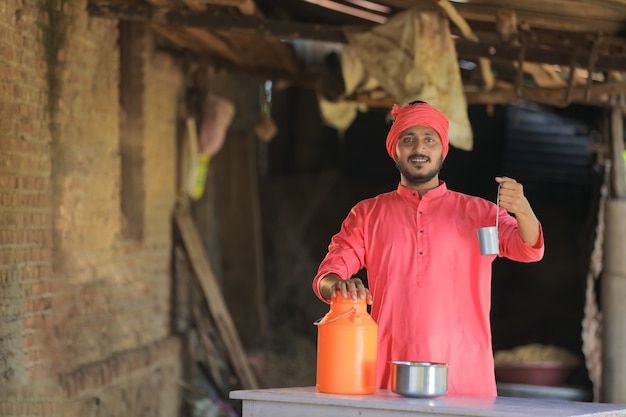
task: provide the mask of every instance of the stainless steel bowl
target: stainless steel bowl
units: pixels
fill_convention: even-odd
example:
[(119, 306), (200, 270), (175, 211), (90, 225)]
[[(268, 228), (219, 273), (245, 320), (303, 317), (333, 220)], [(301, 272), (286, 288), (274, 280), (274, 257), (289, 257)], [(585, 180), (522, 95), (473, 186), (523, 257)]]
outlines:
[(391, 388), (394, 393), (404, 396), (421, 398), (426, 397), (435, 397), (447, 394), (448, 388), (448, 365), (443, 363), (406, 361), (391, 361)]

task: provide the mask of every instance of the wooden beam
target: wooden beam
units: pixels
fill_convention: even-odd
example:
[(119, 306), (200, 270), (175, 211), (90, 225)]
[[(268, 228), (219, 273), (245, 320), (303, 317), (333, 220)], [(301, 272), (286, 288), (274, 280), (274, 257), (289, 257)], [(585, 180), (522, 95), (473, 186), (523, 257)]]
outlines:
[(234, 7), (238, 9), (243, 15), (255, 15), (257, 11), (256, 5), (253, 0), (183, 0), (184, 4), (193, 10), (206, 10), (207, 5), (221, 6), (230, 7)]
[[(620, 52), (626, 51), (626, 39), (622, 37), (616, 37), (605, 33), (557, 31), (556, 30), (531, 28), (533, 29), (528, 29), (520, 30), (517, 36), (519, 41), (523, 40), (527, 44), (532, 47), (540, 47), (556, 49), (563, 48), (570, 48), (575, 45), (583, 49), (590, 48), (597, 43), (599, 47), (599, 52), (607, 51)], [(482, 43), (509, 44), (509, 42), (505, 42), (499, 34), (499, 30), (497, 22), (486, 22), (482, 21), (468, 20), (468, 23)], [(451, 31), (453, 35), (459, 36), (463, 36), (460, 30), (451, 25)]]
[[(288, 85), (296, 85), (301, 87), (315, 90), (322, 85), (324, 74), (320, 71), (312, 70), (308, 68), (299, 68), (295, 71), (289, 71), (282, 68), (268, 67), (255, 62), (245, 66), (238, 65), (222, 57), (209, 55), (203, 51), (197, 52), (194, 50), (188, 51), (165, 45), (158, 49), (181, 59), (192, 56), (194, 62), (201, 66), (210, 67), (226, 70), (231, 73), (236, 74), (241, 74), (255, 78), (262, 82), (269, 80), (277, 82), (282, 82)], [(177, 40), (184, 41), (188, 39), (172, 38), (173, 43)]]
[(175, 210), (174, 218), (190, 260), (192, 267), (206, 299), (209, 310), (223, 340), (228, 349), (228, 353), (232, 364), (244, 389), (254, 389), (260, 387), (245, 354), (230, 314), (222, 295), (220, 287), (205, 252), (202, 242), (186, 204), (182, 201)]
[[(506, 104), (521, 99), (543, 103), (558, 107), (564, 107), (569, 104), (566, 100), (568, 91), (568, 87), (561, 88), (522, 88), (520, 96), (517, 96), (514, 89), (500, 89), (487, 93), (476, 91), (465, 91), (467, 102), (471, 104)], [(626, 82), (608, 83), (594, 85), (589, 89), (590, 101), (600, 101), (607, 102), (610, 95), (622, 93), (626, 92)], [(585, 86), (571, 88), (571, 102), (588, 102), (585, 98), (587, 93), (587, 87)]]
[(263, 36), (269, 36), (284, 39), (312, 39), (333, 42), (346, 42), (342, 27), (307, 23), (283, 20), (275, 20), (265, 19), (249, 16), (233, 16), (210, 12), (182, 10), (170, 10), (151, 7), (126, 4), (117, 4), (90, 2), (87, 6), (88, 13), (93, 16), (122, 20), (128, 20), (188, 27), (200, 28), (208, 30), (237, 30), (248, 31)]
[(600, 297), (602, 314), (602, 388), (601, 402), (626, 404), (626, 358), (623, 353), (623, 349), (626, 342), (626, 327), (623, 320), (626, 310), (624, 302), (626, 295), (626, 242), (624, 238), (626, 234), (626, 199), (611, 198), (606, 203), (606, 223), (605, 232), (603, 266)]
[[(533, 101), (551, 105), (557, 107), (562, 107), (566, 106), (565, 100), (567, 92), (567, 87), (559, 88), (522, 88), (521, 93), (521, 97), (517, 95), (512, 84), (509, 88), (503, 87), (497, 87), (490, 91), (483, 91), (481, 87), (465, 87), (464, 93), (468, 104), (506, 104), (521, 100)], [(587, 102), (600, 102), (607, 103), (611, 94), (626, 93), (626, 82), (620, 82), (618, 83), (611, 83), (599, 84), (592, 86), (590, 90), (591, 100), (585, 100), (586, 86), (576, 87), (572, 88), (572, 94), (571, 101), (580, 103)], [(389, 108), (396, 103), (395, 99), (387, 94), (382, 96), (371, 97), (368, 93), (364, 93), (353, 99), (356, 101), (367, 105), (370, 107), (385, 108)]]
[[(202, 28), (210, 30), (237, 30), (253, 32), (263, 36), (270, 36), (285, 39), (308, 39), (341, 43), (345, 43), (344, 29), (339, 26), (314, 24), (290, 21), (264, 19), (248, 16), (226, 16), (208, 12), (157, 9), (152, 7), (114, 4), (92, 3), (87, 4), (90, 15), (123, 20), (130, 20), (159, 23), (176, 26)], [(501, 59), (513, 62), (518, 60), (520, 46), (486, 42), (476, 42), (458, 38), (455, 42), (458, 56), (465, 59)], [(525, 62), (533, 62), (569, 66), (571, 62), (571, 50), (566, 46), (559, 48), (544, 48), (537, 42), (526, 46)], [(594, 68), (599, 71), (626, 71), (626, 54), (611, 54), (598, 52)], [(587, 68), (591, 52), (581, 51), (577, 56), (577, 67)], [(612, 40), (605, 38), (604, 42), (610, 44)], [(363, 31), (369, 27), (364, 26)]]
[[(515, 11), (518, 21), (527, 23), (531, 29), (549, 29), (561, 31), (614, 34), (620, 33), (623, 29), (624, 16), (626, 12), (626, 3), (619, 0), (606, 1), (552, 0), (548, 2), (544, 0), (525, 0), (517, 2), (508, 2)], [(497, 11), (504, 3), (500, 0), (482, 0), (463, 3), (455, 3), (455, 7), (464, 18), (469, 21), (473, 20), (495, 22)], [(433, 0), (377, 0), (376, 2), (392, 7), (400, 9), (415, 7), (419, 10), (432, 7)]]
[(165, 25), (155, 24), (151, 26), (153, 30), (180, 47), (185, 48), (201, 56), (209, 56), (239, 64), (240, 57), (228, 45), (208, 31), (203, 31), (196, 28), (182, 28)]
[[(456, 39), (456, 45), (457, 53), (460, 58), (471, 59), (476, 59), (484, 57), (495, 59), (501, 59), (514, 62), (518, 60), (520, 52), (521, 46), (498, 43), (473, 42), (461, 39)], [(572, 64), (572, 54), (573, 48), (549, 49), (543, 48), (536, 45), (527, 45), (524, 56), (524, 61), (557, 65), (568, 66)], [(602, 55), (597, 52), (595, 64), (595, 69), (599, 71), (626, 71), (626, 54), (606, 54)], [(590, 57), (590, 51), (580, 51), (576, 56), (576, 67), (587, 68)]]
[(213, 5), (231, 7), (239, 7), (249, 1), (247, 0), (182, 0), (185, 4), (189, 5), (192, 3), (197, 6), (202, 5), (206, 6), (207, 5)]
[[(626, 199), (626, 176), (623, 156), (624, 148), (624, 117), (622, 107), (618, 106), (613, 106), (611, 116), (611, 151), (609, 156), (613, 162), (612, 166), (613, 170), (612, 180), (611, 182), (613, 186), (613, 197), (619, 199)], [(626, 221), (626, 219), (621, 219), (621, 221)]]
[[(452, 4), (447, 0), (436, 0), (439, 6), (444, 10), (446, 14), (459, 29), (465, 39), (475, 42), (479, 41), (478, 37), (474, 34), (470, 26), (467, 22), (458, 12)], [(482, 77), (485, 84), (485, 90), (488, 91), (494, 87), (495, 81), (491, 67), (491, 64), (488, 58), (480, 57), (478, 59)]]
[(243, 0), (236, 6), (243, 15), (249, 15), (247, 16), (255, 15), (259, 15), (259, 10), (256, 6), (255, 2), (251, 0)]
[(148, 3), (154, 6), (159, 7), (170, 7), (173, 5), (172, 4), (171, 0), (147, 0)]

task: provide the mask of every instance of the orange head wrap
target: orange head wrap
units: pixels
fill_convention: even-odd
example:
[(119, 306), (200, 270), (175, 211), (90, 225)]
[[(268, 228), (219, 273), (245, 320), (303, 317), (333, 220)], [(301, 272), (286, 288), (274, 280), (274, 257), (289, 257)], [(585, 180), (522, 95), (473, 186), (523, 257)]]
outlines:
[(408, 104), (401, 106), (394, 104), (391, 113), (394, 119), (393, 124), (387, 136), (386, 143), (386, 148), (388, 153), (392, 159), (396, 160), (396, 147), (400, 134), (405, 130), (411, 127), (418, 125), (429, 127), (435, 130), (441, 139), (443, 148), (442, 157), (444, 160), (449, 150), (448, 134), (449, 122), (446, 116), (438, 110), (424, 102), (417, 102), (413, 104)]

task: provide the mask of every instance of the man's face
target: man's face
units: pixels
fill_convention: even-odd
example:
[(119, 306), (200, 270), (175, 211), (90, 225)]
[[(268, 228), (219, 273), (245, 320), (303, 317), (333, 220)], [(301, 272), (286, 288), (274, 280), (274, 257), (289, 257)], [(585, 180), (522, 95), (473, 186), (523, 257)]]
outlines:
[(438, 178), (439, 172), (443, 163), (442, 153), (443, 149), (441, 140), (437, 133), (434, 129), (420, 125), (416, 125), (407, 129), (400, 134), (396, 147), (396, 165), (399, 171), (402, 175), (410, 184), (417, 185), (423, 184)]

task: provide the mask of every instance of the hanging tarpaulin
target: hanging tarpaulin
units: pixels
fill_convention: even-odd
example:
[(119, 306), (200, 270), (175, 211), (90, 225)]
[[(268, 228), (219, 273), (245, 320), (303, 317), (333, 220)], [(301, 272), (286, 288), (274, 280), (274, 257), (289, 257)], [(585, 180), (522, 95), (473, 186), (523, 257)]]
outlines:
[(343, 98), (336, 100), (328, 100), (321, 94), (318, 95), (318, 100), (321, 117), (325, 124), (337, 129), (341, 138), (344, 133), (352, 124), (359, 112), (367, 112), (367, 105), (353, 100), (346, 100), (345, 97), (356, 96), (360, 93), (364, 93), (371, 94), (371, 92), (379, 87), (377, 80), (370, 76), (363, 64), (354, 53), (352, 49), (344, 47), (341, 52), (342, 70), (342, 75), (344, 83), (344, 89)]
[(351, 126), (359, 111), (365, 112), (367, 110), (367, 106), (351, 101), (330, 101), (319, 95), (318, 98), (318, 104), (322, 118), (325, 124), (334, 128), (339, 132), (340, 137), (343, 136), (344, 132)]
[[(356, 67), (366, 69), (367, 75), (376, 79), (380, 86), (400, 104), (416, 100), (423, 100), (434, 106), (446, 114), (450, 121), (449, 141), (451, 145), (464, 150), (471, 150), (473, 146), (473, 136), (467, 113), (467, 103), (465, 98), (455, 46), (450, 33), (448, 18), (437, 11), (419, 11), (413, 8), (395, 16), (386, 23), (364, 32), (346, 30), (347, 43), (342, 54), (342, 68), (347, 69)], [(356, 65), (345, 60), (358, 59), (362, 65)], [(344, 74), (344, 79), (354, 79), (348, 74)], [(354, 80), (350, 84), (355, 85), (360, 84)]]

